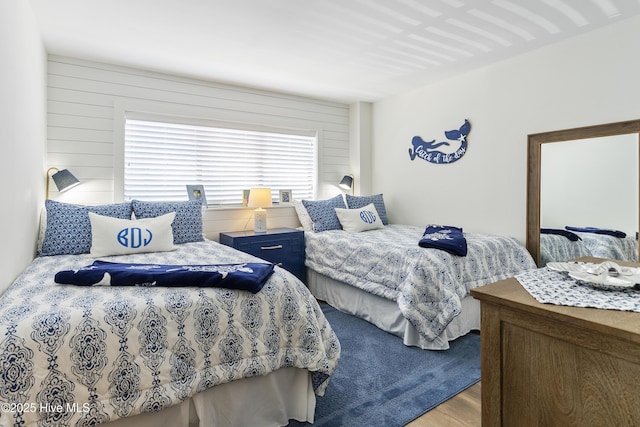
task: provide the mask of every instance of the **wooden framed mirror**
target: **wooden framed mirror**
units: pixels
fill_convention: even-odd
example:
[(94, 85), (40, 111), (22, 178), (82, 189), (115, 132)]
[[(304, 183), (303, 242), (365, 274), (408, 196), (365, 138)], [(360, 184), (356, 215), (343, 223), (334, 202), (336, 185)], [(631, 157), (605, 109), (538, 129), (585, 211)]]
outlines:
[[(637, 170), (640, 164), (639, 148), (640, 144), (640, 120), (629, 121), (606, 124), (534, 134), (528, 135), (527, 193), (527, 215), (526, 246), (536, 262), (540, 267), (540, 248), (541, 204), (545, 196), (541, 193), (543, 177), (543, 151), (545, 146), (549, 147), (553, 144), (563, 142), (570, 143), (575, 147), (587, 147), (583, 143), (594, 142), (596, 138), (604, 138), (597, 142), (606, 144), (611, 140), (605, 138), (627, 135), (636, 146), (632, 160), (629, 155), (623, 155), (620, 159), (633, 164), (635, 168), (635, 176), (630, 183), (628, 177), (621, 178), (616, 183), (615, 173), (605, 172), (594, 168), (592, 174), (596, 181), (603, 185), (609, 185), (609, 188), (618, 188), (611, 185), (630, 185), (624, 189), (630, 196), (633, 202), (631, 207), (623, 210), (631, 211), (633, 226), (633, 236), (637, 239), (635, 234), (640, 228), (640, 204), (638, 200), (640, 189), (640, 181)], [(612, 149), (616, 146), (611, 142), (611, 150), (604, 150), (599, 153), (603, 159), (610, 159), (618, 154)], [(598, 203), (598, 190), (593, 194), (581, 199), (592, 199), (592, 203)], [(607, 202), (608, 209), (613, 212), (619, 208), (614, 204)], [(604, 184), (605, 179), (615, 184)], [(629, 167), (622, 167), (618, 170), (625, 170)], [(591, 224), (596, 227), (600, 224)], [(598, 173), (603, 174), (599, 178)], [(588, 212), (588, 208), (582, 210)]]

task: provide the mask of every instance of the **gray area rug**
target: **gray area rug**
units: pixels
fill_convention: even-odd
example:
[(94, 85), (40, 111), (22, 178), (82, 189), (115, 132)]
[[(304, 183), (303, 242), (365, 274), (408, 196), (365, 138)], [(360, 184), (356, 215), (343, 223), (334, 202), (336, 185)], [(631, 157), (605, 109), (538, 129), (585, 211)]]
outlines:
[[(480, 378), (480, 336), (476, 333), (470, 333), (452, 342), (449, 351), (430, 351), (403, 345), (401, 339), (383, 331), (363, 320), (341, 312), (325, 304), (322, 309), (340, 341), (342, 349), (340, 361), (324, 397), (317, 398), (314, 426), (377, 426), (384, 427), (403, 426), (438, 405), (478, 382)], [(311, 424), (292, 421), (289, 427)]]

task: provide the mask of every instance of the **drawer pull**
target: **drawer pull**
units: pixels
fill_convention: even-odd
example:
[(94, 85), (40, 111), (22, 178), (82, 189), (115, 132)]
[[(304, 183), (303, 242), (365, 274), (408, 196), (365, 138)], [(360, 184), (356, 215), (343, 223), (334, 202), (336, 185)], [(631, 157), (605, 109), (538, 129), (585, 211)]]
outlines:
[(282, 249), (283, 247), (283, 245), (279, 244), (281, 245), (265, 246), (259, 248), (262, 250), (267, 250)]

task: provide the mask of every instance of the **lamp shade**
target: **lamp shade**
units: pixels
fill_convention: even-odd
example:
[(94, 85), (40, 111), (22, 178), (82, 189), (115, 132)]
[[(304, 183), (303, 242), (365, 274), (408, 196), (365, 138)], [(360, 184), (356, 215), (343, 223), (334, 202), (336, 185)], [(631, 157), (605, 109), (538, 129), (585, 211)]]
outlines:
[(270, 188), (251, 188), (250, 191), (248, 201), (248, 207), (261, 208), (268, 207), (272, 207), (272, 193)]
[[(52, 167), (46, 170), (46, 198), (49, 199), (49, 186), (50, 178), (52, 178), (59, 192), (63, 192), (77, 186), (80, 182), (71, 172), (66, 169), (60, 170), (54, 167)], [(49, 174), (54, 171), (53, 175)]]
[(63, 192), (76, 186), (81, 182), (67, 169), (63, 169), (55, 173), (51, 176), (59, 192)]
[(339, 184), (339, 188), (340, 187), (344, 189), (352, 189), (353, 183), (353, 176), (351, 175), (345, 175), (342, 179)]

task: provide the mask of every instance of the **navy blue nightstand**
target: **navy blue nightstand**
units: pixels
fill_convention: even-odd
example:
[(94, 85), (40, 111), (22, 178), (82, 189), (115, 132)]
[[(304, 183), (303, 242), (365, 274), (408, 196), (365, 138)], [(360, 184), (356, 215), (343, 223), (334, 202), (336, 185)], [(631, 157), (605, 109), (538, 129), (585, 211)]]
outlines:
[(231, 232), (221, 232), (219, 236), (220, 243), (230, 246), (236, 249), (250, 254), (268, 261), (280, 266), (292, 273), (304, 283), (306, 279), (305, 276), (306, 272), (304, 263), (305, 257), (304, 232), (300, 230), (289, 228), (276, 228), (272, 229), (268, 229), (266, 233), (256, 233), (252, 230)]

